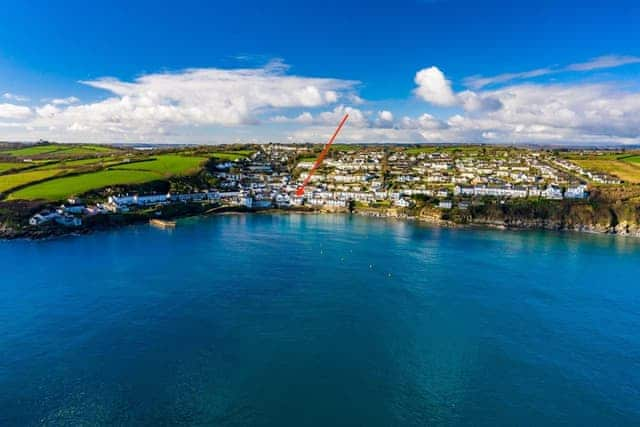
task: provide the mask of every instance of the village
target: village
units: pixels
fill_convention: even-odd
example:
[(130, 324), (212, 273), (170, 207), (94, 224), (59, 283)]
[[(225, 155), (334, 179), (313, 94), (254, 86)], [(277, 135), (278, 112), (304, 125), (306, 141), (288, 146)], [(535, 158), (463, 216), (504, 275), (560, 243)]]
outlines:
[(303, 196), (297, 196), (296, 191), (311, 171), (317, 152), (305, 145), (262, 144), (249, 158), (217, 162), (210, 172), (217, 182), (216, 188), (208, 188), (186, 193), (144, 194), (111, 194), (102, 201), (87, 205), (79, 198), (73, 197), (57, 208), (40, 212), (29, 219), (31, 226), (54, 223), (67, 227), (80, 227), (87, 216), (124, 213), (182, 203), (195, 203), (218, 207), (241, 208), (247, 210), (307, 208), (319, 210), (342, 211), (356, 207), (382, 207), (409, 208), (415, 206), (417, 200), (426, 200), (440, 210), (467, 209), (471, 203), (487, 198), (507, 199), (522, 198), (539, 198), (553, 200), (588, 198), (590, 183), (620, 184), (618, 178), (588, 171), (545, 150), (486, 147), (478, 147), (411, 149), (394, 146), (343, 147), (331, 153), (310, 179)]

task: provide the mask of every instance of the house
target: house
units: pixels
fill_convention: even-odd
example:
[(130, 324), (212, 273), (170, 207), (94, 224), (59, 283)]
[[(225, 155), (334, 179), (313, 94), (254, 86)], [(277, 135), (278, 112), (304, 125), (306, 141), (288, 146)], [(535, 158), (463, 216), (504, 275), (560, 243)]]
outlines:
[(557, 186), (552, 184), (553, 185), (549, 185), (546, 189), (542, 191), (542, 197), (549, 199), (556, 200), (561, 200), (563, 197), (561, 188)]
[(280, 194), (280, 193), (276, 195), (275, 199), (275, 203), (278, 208), (285, 208), (290, 206), (291, 205), (291, 201), (288, 195), (286, 194)]
[(60, 214), (65, 212), (75, 214), (83, 214), (86, 208), (85, 206), (80, 204), (75, 204), (77, 205), (71, 205), (67, 206), (62, 204), (58, 210)]
[(394, 201), (394, 205), (400, 207), (404, 208), (408, 208), (411, 207), (412, 203), (412, 202), (410, 199), (406, 198), (402, 197), (404, 198), (400, 198)]
[(452, 202), (449, 200), (445, 200), (447, 201), (440, 201), (438, 207), (441, 209), (451, 209), (452, 207)]
[(135, 200), (134, 204), (142, 205), (163, 204), (168, 202), (171, 196), (170, 194), (161, 194), (159, 195), (133, 196)]
[(572, 187), (568, 187), (565, 192), (564, 195), (565, 198), (578, 199), (582, 199), (586, 198), (588, 194), (586, 190), (587, 187), (584, 185), (579, 185)]
[(68, 227), (78, 227), (82, 225), (82, 219), (71, 215), (66, 214), (64, 215), (58, 215), (55, 219), (56, 222), (61, 225)]
[(56, 212), (43, 211), (33, 216), (29, 219), (29, 224), (33, 226), (35, 226), (40, 225), (53, 220), (60, 215)]

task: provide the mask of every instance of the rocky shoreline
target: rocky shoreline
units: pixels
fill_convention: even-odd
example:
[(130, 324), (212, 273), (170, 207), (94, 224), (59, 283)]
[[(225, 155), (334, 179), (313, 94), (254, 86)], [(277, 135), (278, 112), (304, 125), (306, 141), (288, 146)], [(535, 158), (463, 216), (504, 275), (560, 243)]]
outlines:
[[(487, 228), (505, 230), (539, 230), (611, 235), (640, 238), (640, 226), (636, 224), (630, 224), (622, 222), (614, 226), (609, 226), (589, 224), (565, 224), (559, 221), (547, 220), (500, 220), (476, 219), (463, 223), (444, 219), (434, 214), (426, 214), (412, 215), (393, 209), (368, 209), (355, 209), (351, 214), (362, 216), (419, 222), (445, 228)], [(130, 225), (139, 225), (149, 221), (149, 216), (133, 215), (126, 216), (122, 215), (100, 223), (90, 223), (78, 228), (71, 229), (58, 226), (42, 227), (28, 227), (17, 230), (0, 223), (0, 240), (13, 240), (17, 239), (38, 240), (43, 240), (75, 235), (83, 235), (95, 232), (115, 229)], [(349, 214), (347, 209), (279, 209), (251, 210), (244, 208), (233, 208), (229, 207), (212, 212), (178, 215), (162, 218), (166, 219), (175, 219), (202, 216), (230, 214), (338, 214)]]
[(623, 222), (613, 227), (607, 226), (588, 224), (576, 224), (570, 225), (564, 224), (559, 221), (539, 220), (500, 221), (490, 220), (473, 220), (469, 222), (463, 223), (442, 219), (434, 216), (426, 215), (417, 215), (413, 216), (400, 213), (368, 210), (353, 212), (358, 215), (372, 217), (414, 221), (447, 228), (487, 228), (518, 231), (519, 230), (538, 230), (568, 232), (566, 231), (594, 234), (613, 235), (640, 238), (640, 225), (630, 224)]

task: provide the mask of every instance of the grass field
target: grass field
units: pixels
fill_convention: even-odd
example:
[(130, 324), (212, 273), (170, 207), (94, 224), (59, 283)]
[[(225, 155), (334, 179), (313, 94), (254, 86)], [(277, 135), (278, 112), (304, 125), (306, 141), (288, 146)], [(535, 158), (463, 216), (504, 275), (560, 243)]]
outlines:
[(621, 158), (623, 161), (632, 163), (636, 164), (640, 164), (640, 155), (633, 155), (635, 156)]
[(6, 191), (19, 186), (51, 177), (63, 172), (59, 169), (49, 169), (51, 170), (33, 171), (28, 171), (5, 175), (0, 176), (0, 192), (6, 192)]
[(137, 184), (162, 179), (161, 175), (155, 172), (128, 170), (106, 170), (97, 172), (67, 177), (63, 177), (26, 187), (9, 195), (8, 199), (11, 200), (23, 199), (28, 200), (40, 199), (51, 200), (61, 200), (69, 196), (82, 194), (92, 190), (98, 189), (114, 185)]
[(640, 183), (640, 163), (636, 162), (635, 158), (640, 158), (640, 156), (636, 156), (632, 158), (627, 158), (623, 160), (619, 160), (615, 158), (608, 158), (602, 159), (598, 158), (580, 159), (574, 159), (572, 162), (588, 170), (605, 173), (616, 176), (625, 182), (634, 183)]
[(246, 156), (232, 153), (227, 153), (222, 152), (218, 153), (212, 153), (209, 157), (221, 160), (235, 161), (239, 159), (246, 158)]
[(298, 162), (308, 162), (312, 163), (316, 161), (317, 157), (303, 157), (299, 159), (298, 158)]
[(72, 169), (85, 166), (94, 165), (102, 165), (107, 166), (114, 163), (119, 162), (113, 157), (103, 157), (99, 158), (94, 158), (75, 160), (62, 161), (51, 164), (48, 164), (37, 168), (37, 170), (42, 170), (58, 168)]
[(8, 170), (15, 169), (21, 169), (32, 165), (25, 163), (14, 163), (0, 162), (0, 173)]
[[(61, 200), (72, 195), (78, 195), (91, 191), (114, 185), (137, 184), (164, 179), (170, 176), (188, 174), (197, 171), (207, 159), (206, 157), (189, 157), (172, 154), (153, 156), (149, 160), (117, 165), (105, 170), (58, 178), (29, 186), (8, 195), (9, 200), (23, 199), (30, 200), (34, 199)], [(60, 162), (53, 165), (48, 165), (38, 170), (9, 175), (17, 180), (23, 175), (28, 175), (20, 185), (36, 180), (52, 176), (62, 171), (68, 171), (85, 166), (98, 165), (101, 161), (106, 165), (120, 162), (121, 158), (107, 157)], [(7, 184), (5, 190), (15, 187), (15, 183)], [(0, 182), (6, 177), (0, 176)]]
[(115, 170), (121, 170), (144, 171), (154, 172), (165, 176), (186, 174), (197, 171), (201, 164), (208, 159), (205, 157), (188, 157), (177, 155), (168, 154), (164, 155), (154, 156), (152, 160), (120, 165), (112, 168)]
[(93, 155), (103, 154), (115, 151), (113, 148), (106, 146), (100, 146), (84, 145), (80, 146), (76, 145), (54, 144), (46, 144), (44, 145), (38, 145), (3, 151), (0, 154), (8, 155), (22, 158), (26, 157), (47, 155), (50, 157), (63, 157), (70, 156)]
[(2, 151), (1, 154), (9, 155), (16, 157), (23, 157), (40, 155), (53, 153), (59, 151), (66, 149), (64, 146), (56, 144), (57, 145), (40, 145), (27, 147), (5, 151)]
[(415, 155), (423, 153), (446, 152), (457, 152), (474, 153), (478, 153), (482, 151), (482, 148), (485, 148), (485, 152), (491, 152), (496, 150), (495, 147), (484, 147), (476, 146), (472, 145), (466, 146), (455, 146), (428, 146), (416, 147), (408, 148), (404, 150), (405, 153), (411, 155)]

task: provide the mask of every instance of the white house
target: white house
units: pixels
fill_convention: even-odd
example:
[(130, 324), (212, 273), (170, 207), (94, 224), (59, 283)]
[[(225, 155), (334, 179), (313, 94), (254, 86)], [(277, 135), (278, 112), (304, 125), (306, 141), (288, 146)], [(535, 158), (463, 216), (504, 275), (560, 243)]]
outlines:
[(40, 225), (44, 223), (49, 222), (53, 220), (60, 215), (56, 212), (52, 212), (44, 211), (32, 216), (29, 220), (29, 224), (33, 226)]
[(588, 194), (586, 190), (587, 187), (584, 185), (578, 185), (574, 187), (568, 187), (564, 195), (565, 198), (578, 199), (582, 199), (586, 198)]

